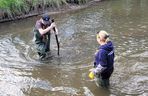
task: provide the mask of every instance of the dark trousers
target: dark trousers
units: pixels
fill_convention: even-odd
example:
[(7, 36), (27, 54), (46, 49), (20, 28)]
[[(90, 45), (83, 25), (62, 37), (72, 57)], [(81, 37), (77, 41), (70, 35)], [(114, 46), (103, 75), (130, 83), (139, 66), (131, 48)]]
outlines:
[(102, 72), (103, 73), (98, 74), (98, 75), (96, 79), (97, 79), (96, 82), (96, 83), (102, 87), (108, 87), (110, 85), (109, 80), (111, 76), (111, 75), (113, 72), (114, 68), (113, 67), (108, 69), (107, 69)]
[(46, 53), (50, 51), (50, 33), (46, 34), (47, 38), (46, 36), (46, 41), (43, 43), (38, 45), (37, 50), (38, 50), (38, 54), (41, 59), (46, 57)]

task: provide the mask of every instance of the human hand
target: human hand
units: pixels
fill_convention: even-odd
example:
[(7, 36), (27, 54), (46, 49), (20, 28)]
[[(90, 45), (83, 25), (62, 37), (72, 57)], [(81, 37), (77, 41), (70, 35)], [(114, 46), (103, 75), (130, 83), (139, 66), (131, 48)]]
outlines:
[(55, 30), (54, 30), (56, 35), (58, 35), (58, 30), (55, 26)]
[(56, 27), (56, 25), (53, 21), (53, 23), (51, 23), (50, 27), (52, 28)]
[(93, 69), (88, 70), (94, 74), (94, 76), (95, 76), (99, 74), (99, 72), (97, 68), (91, 68)]

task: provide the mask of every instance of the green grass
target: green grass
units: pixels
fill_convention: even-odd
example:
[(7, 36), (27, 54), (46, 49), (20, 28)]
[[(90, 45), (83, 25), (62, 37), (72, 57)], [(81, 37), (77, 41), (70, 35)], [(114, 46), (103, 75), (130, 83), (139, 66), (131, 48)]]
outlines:
[(20, 15), (24, 13), (24, 12), (28, 10), (27, 4), (26, 4), (24, 0), (0, 0), (0, 8), (3, 12), (7, 13), (9, 17), (13, 17), (15, 15)]
[[(69, 3), (67, 2), (71, 0), (0, 0), (0, 16), (4, 15), (2, 16), (9, 18), (14, 18), (12, 17), (23, 15), (28, 13), (33, 10), (37, 10), (40, 7), (44, 12), (44, 8), (46, 10), (47, 7), (50, 7), (61, 8), (59, 7), (65, 4), (67, 4)], [(78, 4), (85, 3), (89, 0), (75, 0), (78, 1)]]

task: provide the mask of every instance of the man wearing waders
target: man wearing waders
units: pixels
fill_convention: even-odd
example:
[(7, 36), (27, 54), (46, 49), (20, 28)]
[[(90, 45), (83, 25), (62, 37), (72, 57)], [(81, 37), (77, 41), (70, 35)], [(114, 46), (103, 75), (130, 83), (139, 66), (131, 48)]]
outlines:
[(112, 43), (109, 39), (109, 34), (105, 31), (101, 30), (101, 31), (97, 33), (97, 40), (98, 44), (100, 44), (99, 48), (98, 46), (98, 50), (95, 54), (94, 70), (93, 68), (92, 72), (94, 73), (96, 77), (96, 81), (97, 85), (99, 85), (103, 87), (108, 87), (109, 85), (109, 81), (110, 77), (113, 72), (114, 68), (114, 48)]
[(35, 25), (34, 32), (34, 36), (35, 40), (36, 48), (38, 52), (39, 57), (41, 60), (46, 57), (46, 52), (47, 54), (50, 50), (50, 35), (51, 29), (52, 31), (54, 27), (56, 31), (55, 30), (56, 34), (55, 32), (56, 35), (58, 31), (57, 30), (56, 26), (54, 22), (52, 23), (50, 19), (50, 16), (48, 14), (44, 14), (39, 20), (37, 20)]

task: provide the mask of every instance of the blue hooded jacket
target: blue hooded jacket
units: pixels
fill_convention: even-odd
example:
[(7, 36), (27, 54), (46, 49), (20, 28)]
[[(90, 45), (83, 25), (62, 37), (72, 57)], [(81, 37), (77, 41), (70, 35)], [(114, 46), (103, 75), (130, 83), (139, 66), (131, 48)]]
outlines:
[(98, 49), (100, 50), (96, 53), (95, 57), (95, 61), (94, 66), (97, 67), (98, 67), (99, 64), (99, 66), (102, 65), (100, 66), (106, 69), (104, 70), (107, 70), (111, 68), (113, 68), (114, 60), (114, 49), (113, 45), (111, 41), (107, 42), (107, 44), (103, 45), (101, 45)]

